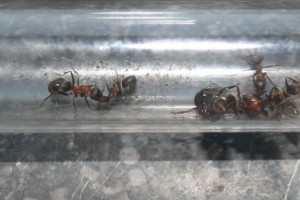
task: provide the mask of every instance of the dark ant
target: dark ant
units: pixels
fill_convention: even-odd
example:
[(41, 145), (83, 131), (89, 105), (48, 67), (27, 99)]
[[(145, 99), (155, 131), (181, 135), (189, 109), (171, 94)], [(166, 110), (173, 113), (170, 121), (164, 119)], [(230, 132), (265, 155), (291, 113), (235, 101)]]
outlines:
[(274, 87), (275, 85), (272, 81), (267, 74), (267, 73), (262, 71), (263, 68), (267, 68), (276, 66), (278, 65), (270, 66), (266, 66), (262, 67), (261, 64), (262, 60), (263, 62), (264, 57), (260, 55), (250, 55), (252, 56), (243, 57), (243, 58), (252, 68), (250, 69), (255, 70), (255, 72), (252, 77), (254, 85), (258, 94), (263, 94), (265, 91), (266, 84), (266, 80), (267, 78)]
[[(172, 114), (180, 114), (188, 112), (195, 110), (197, 111), (199, 115), (203, 116), (204, 118), (208, 118), (212, 121), (216, 121), (222, 117), (225, 121), (224, 115), (230, 110), (232, 110), (237, 117), (239, 108), (238, 102), (240, 101), (240, 92), (238, 84), (233, 86), (223, 87), (217, 86), (204, 88), (197, 93), (194, 98), (194, 103), (196, 107), (186, 111), (176, 112), (172, 112)], [(237, 99), (235, 95), (229, 90), (233, 88), (237, 88), (238, 100)]]
[(99, 106), (101, 106), (101, 102), (102, 103), (106, 102), (107, 103), (116, 98), (122, 98), (135, 92), (136, 88), (136, 85), (137, 81), (136, 77), (132, 75), (127, 77), (121, 81), (121, 80), (117, 74), (118, 77), (112, 85), (110, 88), (107, 83), (106, 85), (109, 92), (108, 96), (104, 96), (101, 90), (96, 87), (94, 87), (90, 94), (90, 97), (94, 100), (100, 101), (99, 102)]
[(296, 95), (300, 93), (300, 83), (296, 80), (292, 78), (288, 77), (286, 77), (285, 81), (286, 91), (287, 93), (292, 95)]
[(132, 75), (127, 77), (121, 81), (121, 79), (118, 74), (117, 77), (117, 81), (116, 79), (110, 88), (107, 85), (107, 88), (109, 92), (109, 97), (110, 99), (115, 98), (126, 97), (126, 96), (134, 93), (136, 89), (136, 85), (137, 81), (136, 77)]

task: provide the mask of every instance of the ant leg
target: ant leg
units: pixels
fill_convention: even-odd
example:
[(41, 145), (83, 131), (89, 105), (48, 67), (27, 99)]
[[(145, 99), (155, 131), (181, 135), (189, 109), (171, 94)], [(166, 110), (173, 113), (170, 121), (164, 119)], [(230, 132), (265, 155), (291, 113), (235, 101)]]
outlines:
[(107, 104), (109, 102), (112, 95), (112, 92), (107, 83), (106, 84), (107, 88), (109, 92), (108, 97), (108, 99)]
[(79, 85), (79, 73), (75, 70), (74, 69), (72, 66), (73, 71), (77, 74), (77, 85)]
[(270, 65), (268, 66), (261, 67), (263, 68), (261, 69), (265, 68), (276, 67), (280, 67), (282, 65)]
[(77, 111), (75, 99), (75, 95), (73, 95), (73, 100), (72, 101), (75, 112), (75, 118), (77, 115)]
[(264, 74), (270, 82), (274, 87), (277, 87), (276, 84), (274, 84), (267, 74), (268, 73), (264, 73)]
[(194, 111), (198, 109), (197, 107), (184, 111), (175, 112), (171, 112), (171, 114), (176, 115), (177, 114), (181, 114), (189, 112)]
[(62, 74), (58, 74), (58, 75), (63, 76), (68, 73), (72, 74), (71, 75), (72, 81), (72, 86), (74, 86), (75, 82), (74, 76), (72, 71), (67, 71)]
[(85, 97), (85, 101), (90, 111), (91, 110), (92, 112), (92, 110), (89, 104), (86, 96)]
[(241, 103), (240, 89), (239, 84), (236, 85), (237, 90), (238, 98)]
[(287, 79), (291, 80), (293, 83), (300, 83), (298, 81), (292, 78), (288, 77), (287, 76), (285, 80), (287, 84)]
[(39, 107), (39, 108), (42, 107), (42, 106), (46, 100), (50, 98), (53, 94), (53, 93), (49, 95), (41, 102), (41, 103)]
[(237, 85), (230, 86), (224, 87), (219, 91), (217, 95), (220, 95), (224, 90), (228, 89), (237, 88), (237, 91), (239, 99), (241, 99), (240, 96), (240, 91), (238, 83)]
[(229, 105), (226, 106), (226, 111), (228, 109), (232, 109), (238, 120), (239, 118), (239, 113), (240, 109), (238, 101), (232, 101), (234, 102), (230, 102)]

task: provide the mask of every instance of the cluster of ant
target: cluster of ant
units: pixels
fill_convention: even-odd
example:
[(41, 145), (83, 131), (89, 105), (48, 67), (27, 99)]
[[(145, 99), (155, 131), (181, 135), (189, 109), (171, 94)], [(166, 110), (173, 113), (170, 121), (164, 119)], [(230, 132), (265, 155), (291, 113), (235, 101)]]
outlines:
[[(241, 95), (239, 85), (235, 85), (226, 87), (215, 86), (203, 88), (195, 95), (194, 100), (195, 107), (186, 111), (176, 112), (172, 112), (172, 114), (180, 114), (195, 110), (199, 115), (212, 121), (215, 121), (221, 118), (225, 119), (224, 115), (227, 113), (233, 112), (238, 118), (239, 114), (244, 114), (250, 118), (253, 118), (261, 114), (269, 118), (280, 120), (283, 113), (290, 115), (298, 115), (299, 111), (291, 95), (296, 95), (300, 93), (300, 83), (294, 79), (289, 77), (285, 77), (285, 88), (283, 89), (278, 88), (272, 81), (265, 71), (264, 73), (262, 69), (273, 66), (262, 66), (263, 56), (257, 55), (253, 55), (243, 58), (251, 67), (251, 70), (255, 71), (252, 77), (255, 89), (255, 93), (249, 93)], [(273, 85), (269, 92), (266, 91), (266, 84), (267, 80)], [(237, 91), (237, 95), (231, 92), (234, 87)]]
[[(110, 86), (106, 83), (106, 86), (108, 90), (108, 95), (106, 96), (102, 93), (104, 93), (103, 89), (102, 91), (95, 85), (89, 84), (81, 85), (79, 82), (79, 75), (77, 71), (73, 70), (74, 71), (70, 71), (64, 72), (63, 76), (70, 73), (71, 77), (71, 82), (63, 78), (58, 78), (50, 82), (48, 86), (48, 90), (50, 95), (45, 98), (40, 105), (41, 108), (45, 101), (54, 95), (61, 95), (66, 96), (73, 95), (73, 104), (76, 114), (77, 110), (75, 102), (75, 97), (84, 97), (87, 105), (90, 110), (92, 110), (88, 101), (88, 97), (93, 100), (97, 101), (100, 109), (103, 103), (108, 103), (112, 100), (117, 98), (121, 98), (131, 94), (135, 92), (137, 80), (135, 76), (128, 76), (122, 80), (118, 77), (116, 81)], [(75, 82), (74, 72), (77, 76), (77, 82)]]

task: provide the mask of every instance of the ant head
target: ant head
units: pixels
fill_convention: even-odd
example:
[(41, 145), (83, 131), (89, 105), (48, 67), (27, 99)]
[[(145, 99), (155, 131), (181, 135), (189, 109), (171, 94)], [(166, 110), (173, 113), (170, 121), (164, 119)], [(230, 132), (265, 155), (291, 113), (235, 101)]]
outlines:
[(241, 58), (244, 60), (250, 65), (254, 67), (257, 65), (260, 65), (264, 58), (263, 56), (258, 54), (253, 54), (255, 55), (249, 55)]

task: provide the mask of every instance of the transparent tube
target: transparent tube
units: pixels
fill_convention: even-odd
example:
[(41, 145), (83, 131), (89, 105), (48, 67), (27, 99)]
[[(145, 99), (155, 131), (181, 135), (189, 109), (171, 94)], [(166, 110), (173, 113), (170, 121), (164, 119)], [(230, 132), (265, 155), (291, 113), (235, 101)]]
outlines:
[[(238, 119), (232, 114), (225, 114), (226, 121), (222, 119), (215, 122), (203, 119), (194, 112), (176, 115), (170, 113), (194, 108), (194, 97), (197, 92), (211, 84), (216, 84), (224, 87), (239, 84), (242, 94), (255, 91), (252, 80), (253, 72), (241, 56), (258, 53), (264, 56), (263, 65), (277, 65), (279, 66), (263, 69), (277, 86), (283, 88), (285, 77), (297, 78), (299, 71), (300, 36), (299, 38), (300, 17), (299, 10), (264, 9), (266, 10), (246, 9), (209, 10), (201, 9), (169, 9), (165, 10), (153, 9), (145, 10), (137, 9), (127, 10), (75, 9), (0, 9), (0, 68), (0, 123), (1, 131), (9, 133), (24, 132), (90, 132), (113, 132), (117, 133), (128, 132), (184, 132), (188, 133), (211, 132), (289, 132), (298, 131), (300, 126), (298, 117), (285, 116), (279, 121), (260, 115), (251, 120), (242, 114)], [(48, 88), (49, 82), (59, 77), (66, 71), (73, 69), (79, 72), (81, 84), (95, 84), (105, 92), (106, 83), (110, 84), (119, 76), (135, 75), (138, 80), (136, 93), (126, 99), (125, 103), (118, 103), (99, 110), (95, 101), (89, 99), (93, 111), (89, 110), (83, 98), (76, 98), (77, 114), (76, 118), (72, 102), (72, 96), (67, 97), (57, 96), (45, 102), (44, 106), (38, 107), (43, 99), (49, 95)], [(293, 96), (294, 101), (298, 104), (298, 96)], [(70, 75), (65, 75), (64, 79), (71, 80)], [(271, 88), (271, 84), (267, 83), (267, 91)]]

